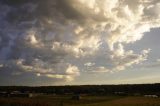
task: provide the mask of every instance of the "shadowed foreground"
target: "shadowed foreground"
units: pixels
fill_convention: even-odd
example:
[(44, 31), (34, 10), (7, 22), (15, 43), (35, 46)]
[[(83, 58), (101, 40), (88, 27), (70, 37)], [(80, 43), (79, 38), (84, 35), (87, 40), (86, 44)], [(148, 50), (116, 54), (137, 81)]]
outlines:
[(80, 100), (73, 100), (72, 101), (71, 96), (63, 96), (65, 95), (57, 96), (53, 96), (45, 95), (47, 96), (42, 96), (31, 98), (0, 98), (0, 106), (160, 106), (160, 98), (142, 97), (135, 97), (129, 96), (124, 97), (120, 96), (82, 96)]

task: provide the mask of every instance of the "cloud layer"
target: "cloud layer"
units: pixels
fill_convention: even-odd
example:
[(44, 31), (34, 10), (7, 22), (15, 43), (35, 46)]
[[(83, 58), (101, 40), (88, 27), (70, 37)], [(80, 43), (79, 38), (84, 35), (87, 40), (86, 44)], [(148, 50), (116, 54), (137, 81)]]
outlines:
[(11, 70), (13, 71), (10, 73), (32, 73), (39, 77), (43, 76), (64, 81), (72, 81), (83, 72), (111, 72), (123, 70), (135, 64), (139, 64), (147, 59), (150, 49), (146, 48), (138, 54), (131, 50), (125, 50), (125, 45), (134, 43), (142, 38), (145, 32), (148, 32), (152, 28), (160, 27), (160, 0), (44, 0), (13, 0), (15, 1), (7, 0), (2, 0), (0, 3), (0, 70), (4, 71)]

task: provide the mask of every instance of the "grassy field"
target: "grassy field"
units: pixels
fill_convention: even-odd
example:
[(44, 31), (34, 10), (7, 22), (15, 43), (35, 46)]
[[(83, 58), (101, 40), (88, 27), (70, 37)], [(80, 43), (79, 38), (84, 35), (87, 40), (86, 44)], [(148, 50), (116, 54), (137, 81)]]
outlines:
[(79, 100), (73, 100), (72, 101), (71, 96), (52, 96), (46, 95), (48, 96), (43, 96), (32, 98), (0, 98), (0, 106), (160, 106), (160, 98), (135, 97), (129, 97), (111, 96), (81, 96), (83, 97)]

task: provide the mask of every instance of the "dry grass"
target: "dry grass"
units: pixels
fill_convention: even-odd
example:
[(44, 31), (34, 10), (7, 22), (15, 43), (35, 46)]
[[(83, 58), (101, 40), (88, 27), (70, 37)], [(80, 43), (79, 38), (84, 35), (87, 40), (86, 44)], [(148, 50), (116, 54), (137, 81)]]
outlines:
[(42, 100), (35, 99), (23, 98), (6, 98), (8, 99), (4, 98), (1, 98), (0, 101), (0, 106), (48, 106), (50, 105)]
[(137, 97), (121, 97), (107, 96), (109, 97), (103, 96), (85, 96), (80, 100), (70, 100), (71, 96), (42, 96), (44, 97), (30, 98), (0, 98), (0, 106), (160, 106), (160, 98), (155, 98)]
[(108, 101), (99, 103), (84, 105), (85, 106), (160, 106), (160, 98), (152, 98), (138, 97), (126, 97), (124, 98), (117, 99), (110, 101)]

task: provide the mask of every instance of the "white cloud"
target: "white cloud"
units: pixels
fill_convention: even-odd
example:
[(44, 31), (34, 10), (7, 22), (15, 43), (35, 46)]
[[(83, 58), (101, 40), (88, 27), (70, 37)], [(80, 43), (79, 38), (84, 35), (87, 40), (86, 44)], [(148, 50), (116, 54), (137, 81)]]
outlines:
[(66, 73), (70, 75), (79, 75), (79, 71), (78, 67), (70, 65), (69, 65), (67, 69), (66, 68)]
[(160, 62), (160, 59), (157, 59), (157, 62)]
[(87, 62), (89, 63), (85, 63), (84, 66), (90, 67), (94, 65), (95, 65), (95, 63)]
[(0, 68), (1, 68), (5, 65), (2, 64), (0, 64)]
[(147, 60), (148, 54), (150, 50), (150, 49), (146, 50), (143, 50), (141, 54), (136, 54), (132, 52), (134, 51), (128, 51), (121, 56), (122, 55), (118, 55), (116, 54), (112, 56), (112, 60), (114, 61), (115, 67), (114, 66), (113, 70), (117, 70), (122, 71), (120, 70), (125, 70), (127, 66), (128, 67), (131, 66), (135, 64), (139, 64), (144, 61)]
[(101, 66), (99, 67), (98, 67), (94, 70), (91, 72), (108, 72), (112, 71), (102, 66)]
[(65, 77), (62, 75), (57, 75), (49, 74), (44, 75), (50, 78), (56, 78), (61, 79)]

